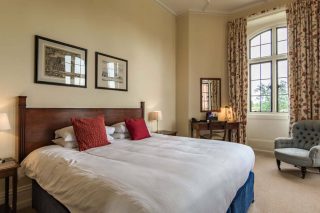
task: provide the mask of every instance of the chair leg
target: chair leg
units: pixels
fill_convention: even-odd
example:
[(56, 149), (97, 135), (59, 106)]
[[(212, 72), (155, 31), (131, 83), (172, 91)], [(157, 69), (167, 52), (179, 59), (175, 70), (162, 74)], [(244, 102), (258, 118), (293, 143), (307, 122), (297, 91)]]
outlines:
[(278, 169), (280, 172), (281, 170), (280, 166), (281, 162), (280, 160), (276, 160)]
[(306, 167), (301, 167), (302, 179), (304, 179), (306, 174)]

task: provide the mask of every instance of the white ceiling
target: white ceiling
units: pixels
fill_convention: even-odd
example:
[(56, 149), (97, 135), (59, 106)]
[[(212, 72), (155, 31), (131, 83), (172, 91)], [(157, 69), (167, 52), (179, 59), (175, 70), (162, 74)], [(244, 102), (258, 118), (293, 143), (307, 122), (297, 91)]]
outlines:
[(269, 0), (211, 0), (211, 3), (207, 6), (205, 11), (203, 10), (208, 0), (154, 0), (156, 1), (174, 14), (177, 15), (184, 13), (188, 11), (199, 12), (211, 13), (230, 14), (238, 12), (254, 6), (268, 2)]

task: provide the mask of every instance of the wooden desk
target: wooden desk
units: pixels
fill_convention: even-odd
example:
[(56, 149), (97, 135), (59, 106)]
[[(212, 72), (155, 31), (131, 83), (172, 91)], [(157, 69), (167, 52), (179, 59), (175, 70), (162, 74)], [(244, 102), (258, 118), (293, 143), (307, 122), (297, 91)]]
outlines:
[[(200, 136), (200, 131), (203, 130), (209, 130), (209, 124), (205, 121), (195, 121), (191, 122), (191, 136), (194, 137), (194, 129), (196, 132), (196, 138), (199, 138)], [(228, 141), (231, 141), (232, 130), (235, 130), (237, 135), (237, 143), (240, 143), (240, 130), (239, 132), (240, 126), (240, 122), (234, 121), (232, 122), (227, 122), (227, 129)], [(217, 130), (219, 129), (214, 129)]]

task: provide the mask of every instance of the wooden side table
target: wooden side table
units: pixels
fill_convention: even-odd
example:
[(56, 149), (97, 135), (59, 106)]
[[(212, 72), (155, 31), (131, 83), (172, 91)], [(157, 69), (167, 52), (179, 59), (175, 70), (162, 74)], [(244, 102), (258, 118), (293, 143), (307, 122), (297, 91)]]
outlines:
[[(3, 213), (9, 212), (16, 213), (17, 206), (16, 208), (17, 200), (17, 171), (18, 165), (14, 160), (10, 160), (0, 164), (0, 178), (5, 178), (5, 203), (2, 205), (0, 205), (0, 212), (5, 212)], [(12, 204), (10, 208), (9, 199), (9, 187), (10, 177), (12, 177)]]
[(155, 133), (166, 135), (176, 136), (177, 135), (177, 131), (162, 130), (160, 130), (157, 132)]

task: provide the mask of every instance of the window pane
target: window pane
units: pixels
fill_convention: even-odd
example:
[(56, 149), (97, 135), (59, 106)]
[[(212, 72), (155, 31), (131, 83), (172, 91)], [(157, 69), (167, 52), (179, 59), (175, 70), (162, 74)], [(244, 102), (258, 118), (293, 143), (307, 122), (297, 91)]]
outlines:
[(271, 31), (268, 31), (261, 34), (261, 44), (270, 44), (271, 42)]
[(290, 111), (288, 110), (289, 106), (288, 101), (289, 103), (288, 99), (288, 95), (279, 95), (278, 100), (278, 112), (286, 112)]
[(287, 28), (278, 28), (277, 31), (277, 41), (280, 41), (287, 40)]
[(265, 44), (267, 45), (262, 45), (261, 48), (261, 57), (271, 56), (271, 44)]
[(271, 96), (261, 96), (261, 112), (271, 112)]
[(288, 82), (287, 78), (281, 78), (279, 79), (278, 80), (278, 93), (279, 95), (288, 94), (288, 84), (287, 80)]
[(202, 84), (202, 89), (203, 93), (208, 93), (209, 89), (208, 91), (208, 84)]
[(260, 95), (260, 80), (255, 80), (257, 81), (251, 81), (251, 95), (256, 96), (256, 95)]
[(277, 45), (277, 54), (282, 54), (287, 53), (287, 41), (280, 41), (282, 42), (278, 42)]
[(271, 95), (271, 79), (269, 80), (261, 80), (261, 95), (267, 96), (265, 95)]
[(251, 65), (251, 80), (255, 80), (260, 79), (260, 64), (253, 64), (255, 65)]
[(251, 47), (251, 53), (250, 58), (260, 58), (260, 46), (255, 46), (257, 47)]
[(251, 111), (254, 112), (260, 112), (260, 96), (252, 96), (251, 99)]
[(251, 40), (250, 46), (253, 47), (251, 46), (256, 46), (260, 45), (260, 35), (257, 36), (252, 39)]
[(269, 62), (267, 63), (265, 63), (261, 64), (261, 79), (271, 79), (271, 63)]
[(289, 76), (288, 75), (288, 67), (287, 60), (280, 60), (282, 61), (277, 61), (277, 62), (278, 78), (285, 77)]

